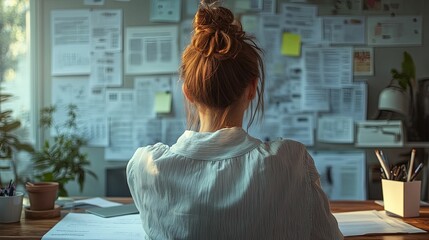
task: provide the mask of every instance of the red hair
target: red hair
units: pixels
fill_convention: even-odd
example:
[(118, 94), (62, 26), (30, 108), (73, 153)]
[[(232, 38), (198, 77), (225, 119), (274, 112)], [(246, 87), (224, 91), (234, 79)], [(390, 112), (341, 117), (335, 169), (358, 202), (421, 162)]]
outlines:
[[(261, 55), (262, 51), (254, 41), (252, 37), (248, 36), (243, 30), (240, 22), (234, 19), (233, 13), (227, 8), (214, 6), (214, 4), (208, 4), (202, 3), (199, 8), (194, 18), (193, 22), (194, 32), (190, 43), (183, 52), (181, 70), (181, 78), (187, 93), (196, 103), (205, 107), (215, 110), (219, 113), (216, 117), (217, 127), (222, 126), (226, 116), (232, 107), (243, 94), (246, 88), (254, 81), (259, 79), (259, 83), (257, 89), (257, 97), (256, 108), (251, 102), (251, 115), (249, 120), (248, 127), (252, 124), (256, 115), (263, 112), (264, 68)], [(199, 124), (198, 114), (196, 114), (195, 108), (188, 109), (188, 122), (191, 128), (197, 128)]]

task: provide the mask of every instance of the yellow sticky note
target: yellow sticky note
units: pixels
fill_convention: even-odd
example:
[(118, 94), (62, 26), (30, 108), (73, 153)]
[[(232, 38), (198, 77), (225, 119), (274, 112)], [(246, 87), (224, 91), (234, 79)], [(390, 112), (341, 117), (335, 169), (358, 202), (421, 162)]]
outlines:
[(157, 92), (155, 95), (155, 112), (158, 113), (162, 114), (166, 114), (171, 112), (172, 96), (173, 95), (169, 92)]
[(301, 36), (297, 34), (289, 33), (283, 33), (282, 39), (281, 52), (282, 55), (295, 56), (300, 56), (301, 44)]

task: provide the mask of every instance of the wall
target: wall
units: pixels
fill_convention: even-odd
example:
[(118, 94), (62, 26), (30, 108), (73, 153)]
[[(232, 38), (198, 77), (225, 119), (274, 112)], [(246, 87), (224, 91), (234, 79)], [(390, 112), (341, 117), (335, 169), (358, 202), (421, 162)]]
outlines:
[[(377, 110), (378, 96), (379, 92), (388, 84), (391, 78), (390, 71), (392, 67), (399, 68), (402, 60), (402, 53), (405, 49), (413, 56), (417, 68), (417, 78), (429, 77), (429, 68), (427, 65), (429, 61), (429, 41), (428, 32), (424, 30), (423, 41), (423, 45), (414, 47), (378, 47), (374, 48), (375, 61), (375, 75), (362, 78), (355, 78), (355, 80), (365, 80), (368, 84), (368, 101), (367, 110), (369, 119), (376, 114)], [(37, 31), (38, 40), (37, 43), (39, 55), (38, 58), (38, 89), (40, 97), (38, 100), (40, 106), (47, 106), (51, 104), (51, 85), (52, 81), (51, 72), (51, 55), (50, 14), (52, 10), (59, 9), (75, 9), (90, 8), (87, 6), (83, 5), (83, 0), (78, 1), (62, 0), (38, 0), (37, 5), (38, 22)], [(149, 1), (141, 1), (137, 0), (125, 1), (120, 1), (106, 0), (105, 6), (91, 6), (95, 9), (123, 9), (123, 25), (124, 29), (128, 26), (157, 25), (149, 21)], [(106, 180), (105, 169), (109, 168), (123, 167), (126, 162), (122, 161), (112, 162), (108, 162), (104, 161), (104, 153), (103, 148), (88, 148), (87, 151), (92, 162), (91, 168), (98, 176), (98, 181), (89, 177), (82, 195), (87, 196), (101, 196), (105, 195), (105, 184)], [(404, 7), (403, 14), (423, 15), (424, 22), (423, 26), (429, 26), (429, 2), (422, 0), (409, 0)], [(329, 15), (331, 8), (331, 1), (325, 0), (311, 1), (320, 5), (320, 15)], [(124, 87), (132, 87), (133, 76), (124, 75)], [(68, 186), (70, 195), (79, 195), (76, 184), (71, 184)], [(368, 152), (368, 165), (376, 163), (373, 152)], [(49, 137), (47, 133), (42, 133), (40, 140)], [(186, 9), (182, 7), (182, 20)], [(233, 1), (225, 1), (227, 5), (231, 5)], [(278, 7), (282, 3), (288, 1), (278, 1)]]

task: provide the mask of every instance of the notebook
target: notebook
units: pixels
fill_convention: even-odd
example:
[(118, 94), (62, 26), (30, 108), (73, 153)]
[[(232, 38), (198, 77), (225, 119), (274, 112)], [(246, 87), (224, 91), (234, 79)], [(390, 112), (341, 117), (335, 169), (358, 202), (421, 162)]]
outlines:
[(106, 218), (118, 216), (133, 214), (135, 214), (139, 213), (134, 203), (130, 203), (132, 204), (126, 204), (117, 206), (107, 207), (103, 207), (105, 208), (98, 207), (87, 209), (86, 208), (86, 212), (102, 217)]

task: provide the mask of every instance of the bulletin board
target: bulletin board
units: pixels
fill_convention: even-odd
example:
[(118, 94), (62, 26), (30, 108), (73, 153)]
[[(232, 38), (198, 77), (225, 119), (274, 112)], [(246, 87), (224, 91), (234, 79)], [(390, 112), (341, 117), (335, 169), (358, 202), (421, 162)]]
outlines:
[[(40, 21), (38, 45), (43, 53), (40, 57), (41, 67), (41, 107), (55, 104), (61, 106), (71, 103), (78, 105), (81, 125), (90, 140), (89, 154), (94, 160), (94, 168), (100, 177), (100, 181), (104, 181), (104, 173), (102, 169), (125, 165), (138, 147), (161, 141), (171, 146), (186, 128), (186, 115), (178, 72), (181, 53), (190, 39), (192, 19), (198, 4), (197, 0), (175, 0), (127, 1), (111, 0), (99, 1), (77, 0), (42, 0), (39, 4)], [(304, 1), (264, 0), (256, 1), (239, 0), (224, 2), (242, 22), (245, 30), (256, 37), (257, 41), (264, 50), (264, 60), (266, 69), (265, 114), (263, 122), (252, 126), (248, 132), (264, 141), (282, 137), (300, 141), (310, 148), (317, 146), (319, 142), (331, 144), (353, 144), (355, 138), (353, 129), (356, 121), (368, 119), (375, 113), (379, 91), (389, 83), (390, 68), (399, 66), (404, 49), (414, 54), (418, 69), (426, 69), (420, 65), (429, 61), (428, 57), (421, 54), (429, 46), (424, 27), (427, 23), (428, 5), (423, 0), (405, 1), (380, 1), (381, 7), (368, 8), (364, 0), (350, 1)], [(408, 24), (408, 20), (413, 22), (413, 31), (400, 33), (389, 25)], [(365, 161), (365, 155), (358, 153), (352, 157), (360, 164)], [(55, 116), (60, 122), (65, 116), (61, 110)], [(383, 35), (389, 34), (389, 41), (383, 40)], [(420, 76), (428, 73), (418, 72)]]

